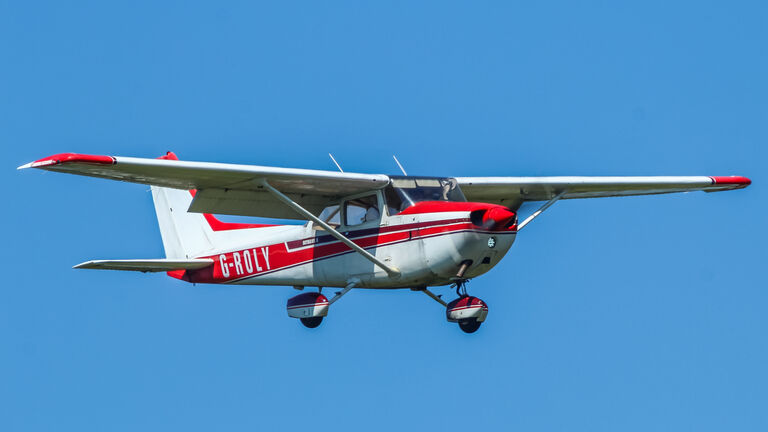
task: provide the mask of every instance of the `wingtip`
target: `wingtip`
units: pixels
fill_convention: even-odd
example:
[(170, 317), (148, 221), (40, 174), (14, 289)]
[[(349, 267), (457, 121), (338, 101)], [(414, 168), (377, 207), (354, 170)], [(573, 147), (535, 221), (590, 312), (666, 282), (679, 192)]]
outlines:
[(52, 165), (58, 165), (64, 163), (80, 163), (106, 165), (112, 165), (117, 162), (114, 156), (91, 155), (72, 153), (61, 153), (31, 162), (17, 167), (17, 170), (32, 168), (40, 168)]
[(722, 185), (729, 185), (742, 188), (751, 185), (751, 181), (749, 178), (741, 176), (711, 176), (713, 184)]

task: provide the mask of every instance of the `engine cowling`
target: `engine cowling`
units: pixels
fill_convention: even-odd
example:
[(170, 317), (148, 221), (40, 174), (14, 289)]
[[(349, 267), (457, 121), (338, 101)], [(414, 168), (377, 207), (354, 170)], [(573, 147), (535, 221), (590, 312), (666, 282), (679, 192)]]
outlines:
[(293, 297), (288, 300), (286, 306), (289, 317), (296, 318), (311, 318), (327, 316), (329, 307), (329, 301), (324, 295), (318, 292), (308, 292)]
[(488, 312), (488, 307), (481, 299), (471, 296), (463, 296), (447, 304), (446, 311), (446, 317), (449, 322), (463, 322), (473, 320), (479, 323), (484, 321), (486, 319)]
[(475, 210), (470, 213), (470, 219), (473, 224), (487, 230), (498, 231), (517, 231), (517, 214), (513, 211), (502, 206), (492, 205), (489, 204), (489, 208)]

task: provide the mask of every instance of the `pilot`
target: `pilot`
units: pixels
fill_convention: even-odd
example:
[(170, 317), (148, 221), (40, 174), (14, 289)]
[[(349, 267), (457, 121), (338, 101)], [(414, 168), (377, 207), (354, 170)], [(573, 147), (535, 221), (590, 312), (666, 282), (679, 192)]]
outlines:
[(449, 194), (454, 190), (456, 185), (451, 181), (449, 180), (443, 180), (441, 181), (442, 185), (442, 200), (446, 201), (450, 201)]
[(364, 222), (375, 221), (379, 219), (380, 215), (378, 208), (374, 206), (371, 207), (370, 206), (366, 212), (364, 219)]

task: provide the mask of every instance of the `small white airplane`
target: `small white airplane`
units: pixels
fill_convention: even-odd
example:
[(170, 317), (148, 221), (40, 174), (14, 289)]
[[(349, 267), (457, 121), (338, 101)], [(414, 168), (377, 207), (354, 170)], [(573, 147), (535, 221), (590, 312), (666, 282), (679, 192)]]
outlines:
[[(341, 172), (183, 161), (170, 152), (157, 159), (62, 153), (19, 166), (151, 185), (165, 254), (165, 259), (99, 260), (84, 262), (74, 268), (166, 272), (169, 276), (189, 282), (264, 285), (288, 285), (300, 290), (316, 286), (319, 290), (303, 293), (287, 300), (287, 313), (311, 329), (320, 325), (331, 305), (354, 288), (383, 289), (405, 288), (423, 292), (446, 308), (446, 318), (468, 333), (475, 332), (485, 320), (489, 309), (481, 299), (467, 295), (466, 282), (491, 270), (509, 250), (518, 232), (558, 200), (700, 191), (711, 192), (745, 188), (752, 182), (746, 177), (672, 176), (640, 177), (478, 177), (448, 178), (362, 174)], [(212, 213), (309, 221), (303, 225), (274, 225), (226, 223), (215, 218)], [(455, 286), (458, 298), (447, 303), (428, 288), (447, 285)], [(517, 211), (524, 202), (543, 202), (540, 208), (519, 223)], [(321, 293), (323, 287), (344, 288), (329, 299)]]

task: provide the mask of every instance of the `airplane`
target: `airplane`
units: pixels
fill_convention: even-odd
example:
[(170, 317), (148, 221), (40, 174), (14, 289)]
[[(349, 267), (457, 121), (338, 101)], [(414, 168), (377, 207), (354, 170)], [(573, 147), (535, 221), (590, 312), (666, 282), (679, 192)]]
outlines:
[[(467, 292), (466, 282), (491, 270), (507, 253), (519, 232), (558, 200), (629, 196), (696, 191), (714, 192), (746, 188), (752, 183), (746, 176), (530, 177), (442, 177), (408, 176), (397, 161), (404, 175), (350, 173), (329, 171), (204, 162), (180, 161), (172, 151), (157, 159), (63, 153), (18, 166), (150, 185), (166, 258), (157, 259), (92, 260), (73, 266), (78, 269), (102, 269), (168, 273), (170, 277), (193, 283), (294, 286), (298, 290), (317, 287), (287, 300), (286, 313), (311, 329), (319, 326), (335, 302), (354, 289), (408, 289), (424, 293), (445, 307), (447, 322), (456, 323), (466, 334), (476, 332), (488, 316), (488, 304)], [(304, 225), (279, 225), (223, 222), (212, 214), (305, 220)], [(429, 288), (447, 286), (455, 287), (457, 298), (447, 303)], [(517, 219), (520, 206), (529, 202), (542, 202), (540, 207), (521, 221)], [(330, 299), (322, 293), (322, 288), (341, 288)]]

